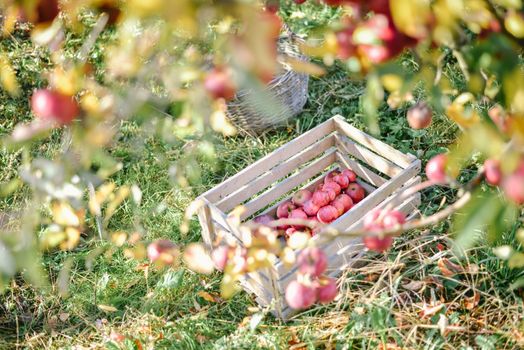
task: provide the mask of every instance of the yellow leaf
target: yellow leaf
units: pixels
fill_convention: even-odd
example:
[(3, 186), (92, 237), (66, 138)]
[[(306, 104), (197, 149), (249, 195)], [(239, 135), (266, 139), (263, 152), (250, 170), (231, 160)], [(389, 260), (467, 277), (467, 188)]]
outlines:
[(65, 229), (65, 233), (66, 239), (61, 242), (60, 245), (60, 249), (65, 250), (71, 250), (75, 248), (78, 244), (80, 240), (80, 231), (76, 228), (72, 227), (68, 227)]
[(468, 103), (474, 101), (474, 96), (470, 93), (463, 93), (456, 98), (446, 109), (446, 115), (460, 126), (464, 128), (468, 128), (473, 126), (477, 124), (480, 120), (479, 116), (473, 108), (465, 106)]
[(77, 214), (73, 208), (66, 202), (52, 202), (51, 209), (53, 217), (53, 221), (58, 224), (64, 226), (80, 226), (81, 222), (81, 218)]
[(201, 244), (197, 243), (190, 243), (184, 251), (183, 257), (184, 261), (189, 269), (198, 273), (209, 274), (214, 271), (214, 264), (210, 256)]
[(112, 306), (108, 305), (98, 304), (100, 305), (97, 305), (99, 309), (105, 312), (111, 313), (114, 312), (118, 311), (118, 309)]
[(117, 246), (120, 247), (126, 242), (127, 238), (127, 233), (122, 231), (120, 231), (112, 233), (111, 238), (112, 242)]
[(17, 82), (15, 73), (11, 65), (6, 57), (0, 54), (0, 82), (2, 86), (9, 94), (17, 96), (19, 92), (19, 87)]
[(216, 302), (216, 300), (212, 295), (205, 291), (200, 291), (196, 294), (200, 297), (204, 299), (209, 302)]
[(289, 65), (295, 72), (303, 73), (314, 76), (321, 76), (326, 73), (325, 69), (313, 63), (289, 57), (287, 57), (284, 63)]
[(427, 25), (429, 21), (431, 13), (430, 10), (430, 2), (427, 0), (389, 0), (390, 7), (395, 25), (402, 32), (412, 37), (419, 38), (427, 37), (428, 32)]
[(121, 186), (115, 194), (114, 198), (110, 201), (107, 207), (105, 214), (104, 221), (107, 222), (112, 216), (118, 207), (130, 194), (130, 188), (127, 186)]

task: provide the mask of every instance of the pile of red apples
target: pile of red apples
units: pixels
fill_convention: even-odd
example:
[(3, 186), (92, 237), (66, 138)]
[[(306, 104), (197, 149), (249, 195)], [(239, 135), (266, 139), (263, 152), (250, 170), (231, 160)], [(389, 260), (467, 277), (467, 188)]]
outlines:
[[(296, 192), (290, 200), (285, 201), (279, 205), (276, 211), (276, 218), (268, 214), (260, 215), (253, 220), (260, 224), (268, 224), (276, 219), (296, 219), (316, 221), (327, 224), (332, 222), (348, 211), (356, 204), (365, 198), (366, 194), (364, 188), (356, 182), (357, 178), (356, 174), (352, 170), (346, 169), (341, 171), (335, 170), (331, 172), (324, 178), (323, 182), (316, 187), (314, 191), (303, 189)], [(284, 225), (277, 228), (287, 239), (297, 231), (310, 233), (313, 237), (318, 231), (318, 229), (311, 230), (307, 227), (296, 225)]]

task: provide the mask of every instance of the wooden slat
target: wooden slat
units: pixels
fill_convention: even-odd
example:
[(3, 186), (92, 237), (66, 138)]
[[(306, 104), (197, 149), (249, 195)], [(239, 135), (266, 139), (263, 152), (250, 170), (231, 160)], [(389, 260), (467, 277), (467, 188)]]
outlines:
[(346, 122), (340, 115), (333, 116), (337, 130), (346, 135), (357, 142), (373, 151), (387, 159), (391, 160), (402, 168), (407, 168), (416, 158), (410, 155), (407, 155), (399, 151), (379, 140), (357, 129)]
[(278, 199), (308, 179), (319, 173), (331, 164), (335, 162), (335, 155), (336, 149), (333, 148), (325, 153), (325, 155), (315, 161), (302, 169), (297, 173), (285, 179), (273, 188), (267, 191), (250, 201), (244, 204), (246, 210), (241, 216), (242, 221), (261, 209), (271, 203)]
[(347, 153), (358, 159), (382, 173), (392, 177), (400, 173), (403, 169), (395, 164), (372, 152), (366, 148), (361, 146), (350, 140), (347, 136), (338, 133), (335, 134), (336, 144), (340, 149), (342, 153)]
[(334, 146), (335, 140), (334, 136), (331, 135), (314, 144), (301, 152), (297, 150), (299, 153), (283, 162), (260, 176), (246, 185), (240, 187), (233, 193), (226, 197), (216, 204), (217, 208), (226, 213), (265, 188), (279, 180), (297, 169), (298, 167), (320, 155), (329, 148)]
[(204, 209), (204, 206), (197, 211), (197, 217), (198, 217), (201, 228), (201, 235), (203, 239), (204, 243), (208, 248), (212, 248), (213, 237), (211, 236), (210, 229), (210, 225)]
[(296, 154), (297, 150), (302, 150), (334, 131), (334, 120), (332, 118), (328, 120), (275, 150), (226, 180), (220, 184), (201, 195), (212, 203), (217, 202), (241, 186), (243, 186), (250, 182), (262, 173), (267, 171), (280, 163)]
[(343, 153), (337, 152), (337, 161), (346, 167), (351, 169), (361, 178), (367, 182), (378, 188), (388, 180), (375, 173), (371, 170), (357, 162), (353, 160)]

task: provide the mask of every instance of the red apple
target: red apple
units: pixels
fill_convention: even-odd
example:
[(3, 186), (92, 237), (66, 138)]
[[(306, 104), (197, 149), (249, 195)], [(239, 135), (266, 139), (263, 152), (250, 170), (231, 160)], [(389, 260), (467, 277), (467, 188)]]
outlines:
[(494, 159), (487, 159), (484, 163), (485, 176), (486, 182), (494, 186), (499, 185), (502, 179), (502, 172), (500, 167), (500, 163), (498, 160)]
[(365, 191), (363, 187), (357, 183), (350, 183), (347, 188), (345, 193), (350, 197), (355, 204), (360, 202), (365, 196)]
[(303, 206), (305, 202), (311, 199), (312, 195), (311, 191), (310, 191), (306, 189), (303, 189), (296, 192), (292, 199), (293, 204), (294, 204), (299, 207)]
[(264, 225), (268, 225), (270, 222), (274, 221), (274, 219), (271, 215), (267, 214), (263, 214), (265, 215), (261, 215), (254, 218), (253, 221), (258, 224)]
[(353, 41), (353, 35), (355, 28), (353, 25), (336, 32), (337, 48), (337, 54), (338, 58), (344, 60), (350, 57), (355, 55), (356, 47)]
[[(301, 209), (295, 209), (291, 211), (289, 217), (291, 219), (298, 219), (307, 220), (308, 218), (307, 214)], [(298, 229), (299, 229), (303, 227), (303, 225), (294, 225), (292, 226)]]
[(330, 205), (326, 205), (326, 206), (321, 207), (318, 212), (317, 215), (318, 220), (323, 223), (329, 223), (333, 221), (339, 216), (338, 211), (334, 206)]
[(519, 173), (515, 173), (505, 178), (502, 184), (502, 189), (503, 187), (505, 193), (508, 198), (518, 205), (524, 204), (524, 175)]
[(328, 277), (324, 277), (319, 279), (317, 286), (317, 298), (320, 303), (324, 304), (329, 303), (334, 300), (338, 293), (337, 287), (335, 279)]
[(282, 203), (277, 207), (277, 216), (279, 219), (284, 218), (288, 218), (291, 211), (295, 209), (296, 208), (294, 204), (290, 201), (286, 201)]
[(391, 246), (393, 241), (393, 237), (389, 236), (381, 237), (383, 238), (376, 236), (371, 235), (373, 236), (367, 236), (363, 237), (363, 242), (366, 247), (371, 250), (378, 252), (382, 252), (386, 250)]
[(293, 234), (297, 232), (297, 229), (294, 227), (290, 227), (285, 230), (285, 234), (286, 238), (288, 238), (292, 236)]
[(325, 183), (322, 188), (325, 192), (327, 189), (331, 189), (335, 191), (336, 195), (337, 195), (341, 193), (342, 189), (339, 184), (333, 181), (331, 181), (326, 183)]
[(221, 271), (223, 271), (224, 270), (228, 260), (229, 256), (229, 251), (230, 251), (229, 247), (223, 245), (214, 249), (212, 253), (212, 259), (216, 268)]
[(324, 179), (324, 183), (333, 182), (333, 178), (338, 175), (342, 173), (341, 172), (337, 170), (334, 170), (332, 171), (326, 175)]
[(307, 286), (295, 280), (286, 287), (285, 298), (288, 305), (293, 309), (305, 309), (311, 306), (315, 303), (316, 299), (316, 290), (311, 286)]
[(78, 105), (74, 98), (49, 89), (40, 89), (35, 91), (31, 98), (31, 107), (35, 116), (43, 120), (54, 122), (61, 124), (69, 124), (79, 113)]
[(349, 210), (353, 207), (353, 201), (349, 195), (345, 194), (339, 194), (335, 199), (335, 201), (337, 201), (341, 202), (344, 206), (344, 212), (348, 211)]
[(320, 248), (316, 247), (308, 247), (301, 251), (297, 259), (297, 265), (300, 273), (317, 277), (326, 271), (328, 263), (327, 258), (324, 252)]
[(313, 216), (317, 214), (317, 213), (320, 208), (321, 207), (317, 205), (311, 200), (309, 200), (305, 202), (303, 208), (304, 212), (309, 216)]
[(328, 195), (330, 201), (334, 200), (335, 199), (337, 195), (335, 191), (331, 188), (325, 188), (325, 185), (324, 188), (323, 192), (326, 192)]
[(390, 228), (395, 227), (395, 226), (404, 224), (406, 221), (406, 216), (403, 212), (396, 210), (392, 210), (388, 212), (383, 216), (382, 220), (382, 224), (384, 228)]
[(216, 67), (207, 74), (204, 81), (204, 88), (214, 99), (223, 98), (226, 100), (230, 100), (235, 96), (236, 88), (233, 83), (233, 79), (231, 73), (227, 69), (220, 67)]
[(428, 104), (422, 101), (416, 104), (410, 108), (407, 112), (407, 120), (410, 127), (414, 129), (422, 129), (427, 127), (431, 124), (432, 120), (432, 111)]
[(342, 174), (338, 175), (333, 177), (334, 182), (338, 183), (342, 189), (346, 189), (348, 186), (350, 182), (348, 177)]
[(295, 2), (293, 3), (299, 4), (299, 5), (304, 3), (306, 0), (292, 0)]
[(163, 239), (159, 239), (149, 244), (147, 248), (147, 253), (149, 260), (153, 263), (157, 261), (167, 265), (174, 263), (177, 256), (179, 252), (175, 244), (169, 240)]
[(357, 178), (357, 177), (356, 173), (349, 169), (346, 169), (342, 171), (342, 175), (346, 176), (350, 182), (355, 182)]
[(380, 216), (381, 218), (382, 210), (378, 208), (375, 208), (367, 214), (364, 218), (363, 224), (365, 229), (369, 231), (372, 228), (382, 228), (381, 220), (379, 221)]
[(313, 194), (312, 198), (312, 202), (317, 205), (317, 206), (322, 207), (326, 205), (331, 201), (330, 196), (327, 192), (321, 191), (315, 191)]
[(426, 174), (428, 179), (436, 183), (445, 183), (447, 180), (446, 170), (447, 160), (447, 156), (444, 154), (439, 154), (428, 161), (426, 168)]
[(335, 199), (329, 204), (332, 206), (336, 208), (338, 212), (338, 216), (341, 216), (346, 211), (345, 208), (344, 204), (342, 202)]

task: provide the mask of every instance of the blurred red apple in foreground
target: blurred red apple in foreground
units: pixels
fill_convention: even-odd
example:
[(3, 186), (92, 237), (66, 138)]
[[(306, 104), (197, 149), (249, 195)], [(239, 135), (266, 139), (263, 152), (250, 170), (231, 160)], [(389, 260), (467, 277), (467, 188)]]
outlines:
[(69, 124), (79, 113), (78, 105), (74, 98), (49, 89), (37, 89), (31, 97), (31, 107), (35, 116), (43, 120), (55, 122), (62, 124)]

